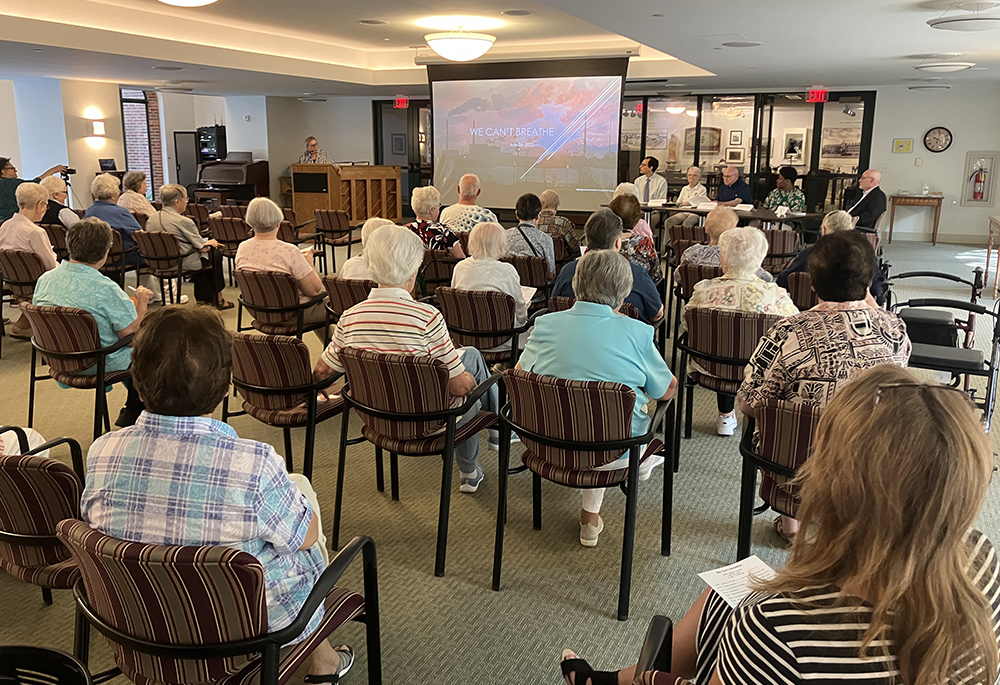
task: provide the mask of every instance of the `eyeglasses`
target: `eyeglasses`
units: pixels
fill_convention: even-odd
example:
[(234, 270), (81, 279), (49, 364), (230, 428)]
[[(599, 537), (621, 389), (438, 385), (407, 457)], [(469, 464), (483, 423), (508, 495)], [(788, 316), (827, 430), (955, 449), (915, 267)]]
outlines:
[(903, 388), (914, 388), (930, 390), (951, 392), (960, 394), (974, 411), (978, 409), (969, 394), (959, 388), (946, 385), (931, 383), (909, 382), (895, 382), (880, 385), (877, 390), (874, 402), (876, 406), (879, 404), (884, 392), (891, 390)]

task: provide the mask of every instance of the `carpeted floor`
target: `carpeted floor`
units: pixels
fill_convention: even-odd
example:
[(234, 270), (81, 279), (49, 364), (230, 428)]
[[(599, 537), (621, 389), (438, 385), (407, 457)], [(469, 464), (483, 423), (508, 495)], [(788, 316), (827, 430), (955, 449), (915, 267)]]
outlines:
[[(714, 435), (715, 397), (700, 388), (695, 394), (694, 437), (681, 443), (681, 468), (675, 482), (672, 556), (659, 556), (661, 469), (640, 488), (630, 621), (615, 621), (624, 501), (621, 491), (609, 491), (602, 512), (607, 525), (596, 548), (584, 549), (578, 542), (579, 493), (543, 483), (543, 530), (532, 530), (530, 475), (511, 477), (502, 592), (490, 590), (497, 493), (496, 452), (480, 452), (487, 478), (476, 495), (456, 493), (452, 499), (446, 576), (434, 578), (433, 565), (441, 464), (437, 458), (400, 459), (400, 502), (376, 491), (372, 447), (367, 444), (350, 447), (347, 465), (342, 542), (355, 535), (370, 535), (378, 544), (384, 682), (389, 683), (561, 683), (557, 663), (561, 649), (570, 646), (600, 667), (625, 666), (636, 658), (649, 617), (659, 612), (678, 620), (703, 588), (696, 573), (735, 561), (740, 461), (736, 437), (720, 438)], [(56, 592), (54, 606), (44, 607), (40, 591), (0, 572), (0, 643), (41, 645), (72, 651), (73, 607), (69, 592)], [(59, 389), (49, 380), (38, 385), (35, 426), (47, 439), (68, 434), (86, 443), (92, 431), (93, 394)], [(894, 272), (933, 268), (968, 277), (973, 267), (985, 263), (985, 251), (954, 246), (901, 243), (886, 247)], [(30, 343), (4, 338), (0, 375), (0, 422), (25, 424)], [(328, 534), (331, 526), (340, 422), (338, 417), (319, 426), (314, 479)], [(786, 554), (771, 526), (772, 515), (755, 520), (752, 551), (769, 564), (780, 565)], [(333, 638), (354, 645), (361, 656), (345, 683), (366, 683), (363, 626), (351, 624)], [(269, 442), (282, 452), (281, 433), (246, 416), (231, 420), (241, 436)], [(909, 283), (896, 289), (903, 297), (913, 294), (967, 298), (962, 286)], [(979, 526), (994, 539), (1000, 538), (1000, 504), (992, 490)], [(93, 671), (110, 666), (110, 649), (97, 637), (92, 657)], [(360, 566), (346, 574), (343, 584), (361, 591)], [(124, 391), (118, 387), (109, 395), (113, 417), (124, 400)], [(990, 325), (979, 324), (979, 346), (990, 340)], [(306, 336), (314, 360), (322, 348), (314, 335)], [(301, 463), (302, 430), (295, 433), (296, 465)], [(228, 324), (235, 329), (235, 310), (226, 313)], [(302, 683), (303, 669), (291, 682)]]

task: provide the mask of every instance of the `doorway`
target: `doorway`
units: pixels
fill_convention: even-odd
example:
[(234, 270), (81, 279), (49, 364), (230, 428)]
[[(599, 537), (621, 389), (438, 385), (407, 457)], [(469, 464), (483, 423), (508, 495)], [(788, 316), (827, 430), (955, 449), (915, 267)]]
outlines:
[(399, 107), (397, 101), (373, 101), (375, 157), (375, 163), (379, 165), (399, 165), (402, 169), (401, 179), (402, 209), (403, 217), (414, 217), (410, 204), (410, 197), (414, 187), (433, 184), (433, 151), (431, 137), (431, 113), (429, 100), (409, 100), (406, 107)]

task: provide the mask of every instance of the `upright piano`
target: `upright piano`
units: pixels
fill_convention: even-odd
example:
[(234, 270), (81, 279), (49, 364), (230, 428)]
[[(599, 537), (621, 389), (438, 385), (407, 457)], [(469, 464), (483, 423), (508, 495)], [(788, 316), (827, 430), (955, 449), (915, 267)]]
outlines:
[(269, 167), (267, 161), (250, 161), (243, 159), (235, 159), (231, 157), (224, 160), (204, 163), (198, 165), (198, 181), (194, 188), (193, 196), (195, 202), (201, 203), (215, 209), (232, 201), (243, 205), (256, 197), (269, 197)]

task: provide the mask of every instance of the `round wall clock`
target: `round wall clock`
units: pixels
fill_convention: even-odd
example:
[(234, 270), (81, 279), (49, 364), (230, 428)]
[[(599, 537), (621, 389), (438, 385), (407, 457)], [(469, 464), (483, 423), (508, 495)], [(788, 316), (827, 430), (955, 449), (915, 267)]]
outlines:
[(942, 126), (938, 126), (930, 129), (925, 135), (923, 141), (927, 150), (936, 153), (942, 152), (949, 148), (953, 140), (953, 136), (949, 129)]

